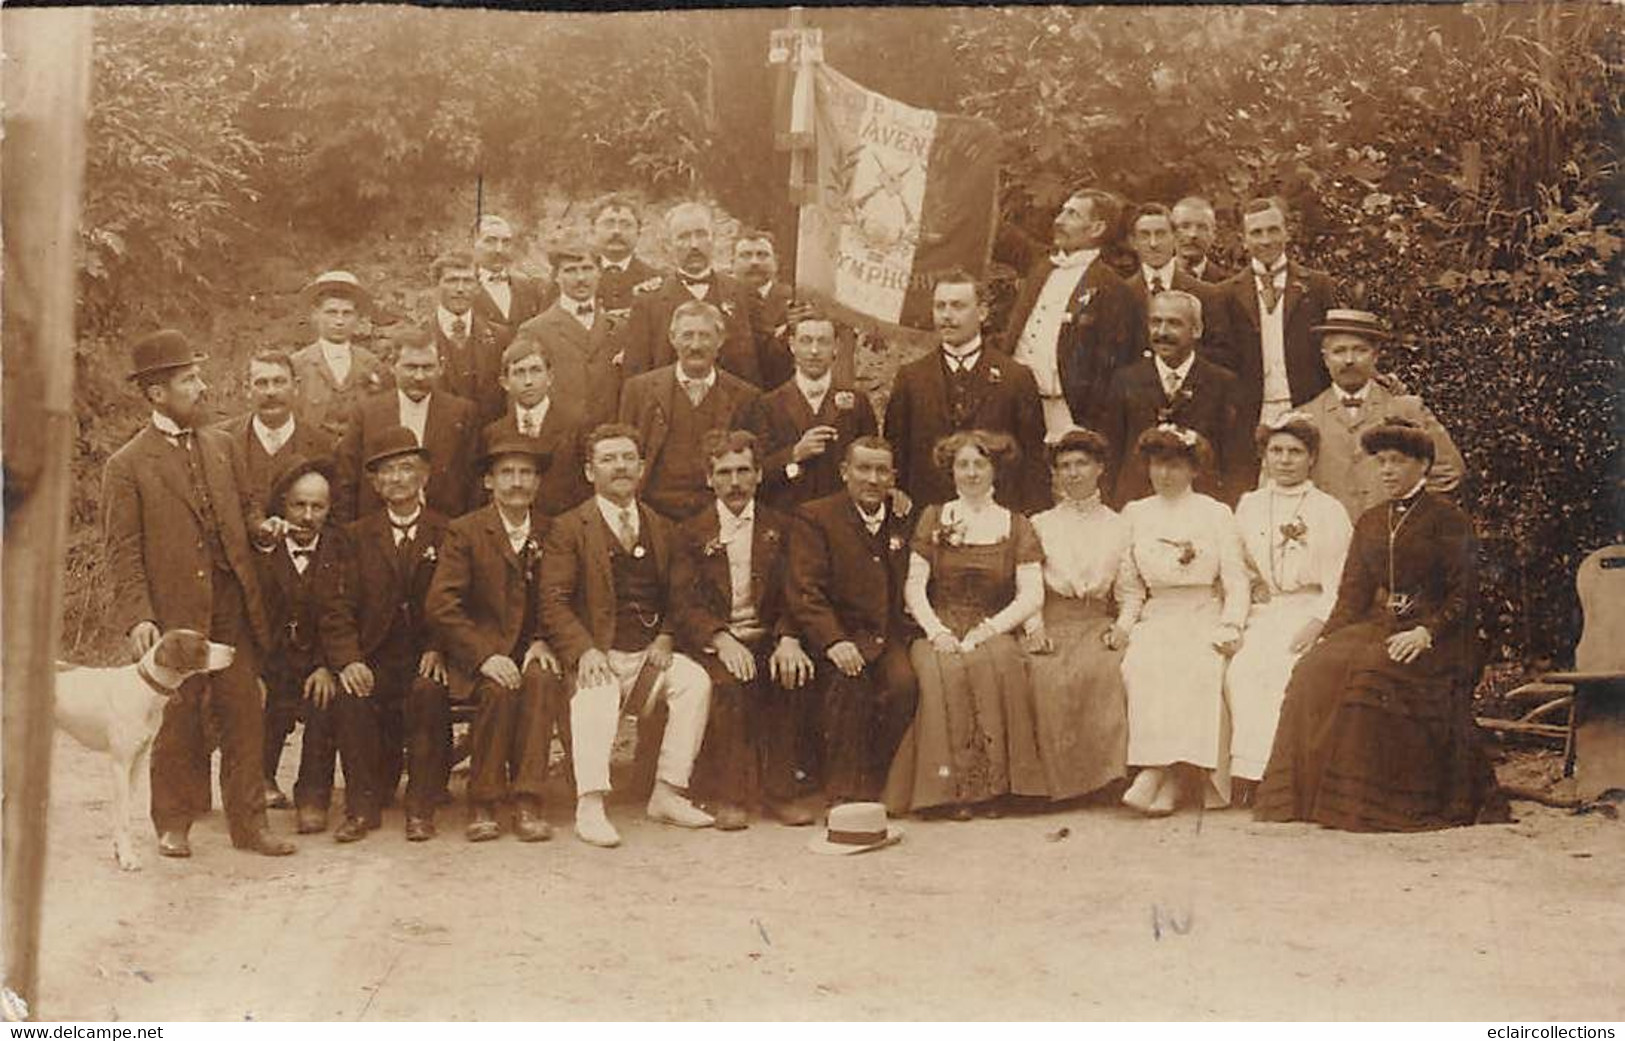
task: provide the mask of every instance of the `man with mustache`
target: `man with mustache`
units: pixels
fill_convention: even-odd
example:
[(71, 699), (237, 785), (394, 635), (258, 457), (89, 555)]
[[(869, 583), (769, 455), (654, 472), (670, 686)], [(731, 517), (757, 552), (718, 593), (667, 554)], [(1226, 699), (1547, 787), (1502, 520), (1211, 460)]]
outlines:
[(482, 315), (473, 307), (481, 286), (472, 254), (456, 251), (436, 257), (429, 270), (435, 286), (436, 306), (428, 325), (437, 346), (442, 366), (440, 385), (445, 391), (474, 403), (481, 424), (497, 418), (505, 411), (505, 398), (500, 385), (501, 355), (514, 333), (512, 328)]
[(1233, 506), (1256, 472), (1251, 433), (1253, 426), (1240, 417), (1240, 390), (1232, 373), (1198, 354), (1197, 343), (1203, 336), (1203, 311), (1200, 299), (1181, 290), (1168, 290), (1151, 298), (1148, 326), (1152, 355), (1117, 371), (1112, 378), (1099, 432), (1107, 438), (1116, 461), (1101, 485), (1114, 508), (1152, 493), (1145, 462), (1133, 451), (1141, 432), (1168, 422), (1198, 432), (1208, 440), (1214, 452), (1214, 472), (1198, 474), (1194, 488)]
[(491, 322), (505, 326), (511, 331), (541, 312), (546, 294), (542, 282), (512, 270), (514, 232), (508, 222), (500, 216), (488, 214), (481, 217), (477, 225), (473, 248), (473, 255), (479, 287), (473, 301), (473, 308)]
[(1138, 268), (1127, 283), (1142, 314), (1149, 314), (1149, 302), (1155, 295), (1172, 288), (1194, 295), (1202, 304), (1204, 319), (1202, 350), (1206, 359), (1231, 368), (1223, 333), (1214, 326), (1218, 316), (1213, 301), (1217, 294), (1212, 288), (1179, 265), (1176, 253), (1176, 233), (1171, 213), (1166, 206), (1156, 203), (1146, 203), (1134, 212), (1129, 234), (1130, 244), (1138, 259)]
[(1204, 198), (1197, 196), (1185, 196), (1174, 205), (1171, 212), (1180, 267), (1196, 278), (1211, 285), (1222, 283), (1232, 275), (1231, 271), (1223, 267), (1210, 256), (1216, 237), (1216, 215), (1212, 204)]
[(244, 415), (223, 421), (217, 426), (231, 438), (233, 450), (247, 477), (247, 483), (255, 503), (267, 504), (273, 478), (295, 459), (310, 459), (331, 454), (333, 444), (329, 434), (298, 416), (294, 408), (298, 387), (293, 361), (287, 352), (267, 347), (254, 352), (249, 359), (245, 387), (250, 410)]
[(764, 391), (783, 385), (793, 372), (793, 362), (785, 343), (789, 331), (790, 315), (794, 295), (791, 287), (779, 280), (775, 238), (765, 229), (744, 229), (733, 245), (733, 275), (756, 295), (760, 306), (759, 323), (767, 335), (761, 359)]
[(581, 414), (586, 428), (615, 418), (620, 393), (620, 372), (614, 361), (619, 346), (616, 328), (625, 319), (615, 317), (601, 289), (605, 272), (586, 242), (566, 238), (549, 246), (548, 255), (559, 294), (548, 308), (520, 328), (518, 337), (531, 337), (545, 346), (551, 364), (554, 397), (570, 402)]
[(596, 296), (602, 310), (619, 325), (624, 323), (630, 314), (635, 292), (649, 292), (658, 286), (662, 271), (635, 254), (641, 227), (638, 205), (629, 196), (610, 194), (596, 201), (587, 212), (596, 263), (601, 273)]
[(740, 282), (713, 269), (713, 214), (709, 207), (699, 203), (681, 203), (669, 210), (664, 223), (668, 247), (678, 266), (676, 271), (664, 277), (659, 285), (647, 292), (636, 292), (624, 339), (623, 371), (628, 378), (671, 364), (676, 358), (669, 335), (673, 313), (684, 303), (702, 302), (716, 308), (725, 325), (717, 362), (725, 370), (755, 387), (762, 387), (762, 358), (777, 348), (770, 331), (761, 328), (761, 299)]

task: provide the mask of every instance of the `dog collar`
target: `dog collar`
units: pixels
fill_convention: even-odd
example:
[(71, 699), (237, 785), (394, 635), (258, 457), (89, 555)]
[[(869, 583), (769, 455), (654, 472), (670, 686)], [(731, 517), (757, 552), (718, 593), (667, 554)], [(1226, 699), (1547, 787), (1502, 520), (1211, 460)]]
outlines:
[(141, 679), (145, 682), (156, 692), (166, 697), (173, 695), (174, 691), (159, 682), (149, 669), (146, 661), (143, 659), (137, 662), (137, 672)]

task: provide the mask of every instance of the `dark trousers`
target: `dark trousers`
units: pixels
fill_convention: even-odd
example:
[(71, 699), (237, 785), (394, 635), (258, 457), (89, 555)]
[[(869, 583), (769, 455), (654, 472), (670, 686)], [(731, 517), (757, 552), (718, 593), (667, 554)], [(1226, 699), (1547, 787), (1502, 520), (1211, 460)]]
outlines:
[(407, 690), (404, 709), (407, 780), (404, 808), (408, 817), (431, 817), (445, 793), (450, 773), (450, 721), (449, 692), (447, 687), (422, 676), (416, 676)]
[(266, 780), (274, 782), (277, 776), (284, 747), (296, 724), (305, 714), (303, 700), (303, 676), (281, 665), (277, 651), (273, 650), (269, 656), (270, 662), (262, 678), (266, 688), (263, 725), (263, 775)]
[(263, 715), (258, 684), (254, 639), (248, 624), (242, 589), (233, 573), (216, 569), (212, 579), (213, 599), (208, 637), (237, 647), (232, 665), (218, 672), (189, 679), (166, 704), (151, 754), (151, 816), (157, 831), (187, 830), (195, 818), (209, 811), (211, 745), (204, 720), (211, 717), (218, 732), (221, 751), (221, 788), (231, 842), (243, 847), (268, 826), (263, 795)]
[(468, 793), (471, 803), (488, 804), (502, 801), (511, 795), (541, 800), (548, 771), (553, 727), (553, 716), (560, 699), (560, 678), (533, 663), (522, 675), (520, 687), (512, 691), (481, 675), (474, 688), (477, 710), (472, 729), (471, 765)]
[(857, 677), (847, 677), (828, 662), (819, 662), (819, 680), (824, 690), (824, 775), (826, 792), (834, 801), (879, 801), (893, 756), (914, 718), (918, 697), (917, 681), (906, 649), (899, 643), (891, 645)]
[(817, 768), (806, 760), (802, 739), (808, 704), (816, 700), (817, 688), (812, 682), (795, 691), (786, 690), (769, 677), (768, 653), (757, 653), (757, 678), (742, 684), (731, 675), (716, 655), (697, 656), (712, 681), (712, 697), (704, 741), (695, 764), (691, 790), (698, 798), (750, 808), (762, 798), (775, 802), (787, 802), (801, 795), (801, 781)]

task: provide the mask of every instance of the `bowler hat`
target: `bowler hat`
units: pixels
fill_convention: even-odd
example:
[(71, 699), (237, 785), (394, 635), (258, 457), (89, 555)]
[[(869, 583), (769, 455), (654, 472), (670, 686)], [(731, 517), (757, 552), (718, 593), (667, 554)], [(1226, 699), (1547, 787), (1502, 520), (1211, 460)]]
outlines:
[(364, 468), (370, 471), (383, 461), (402, 455), (415, 454), (427, 461), (431, 458), (430, 452), (419, 444), (413, 432), (404, 426), (398, 425), (385, 428), (368, 438), (365, 445)]
[(1322, 323), (1311, 327), (1311, 333), (1318, 337), (1328, 333), (1348, 333), (1376, 340), (1388, 339), (1391, 335), (1382, 322), (1375, 314), (1363, 310), (1334, 308), (1327, 310)]
[(828, 814), (825, 836), (810, 839), (807, 848), (812, 852), (831, 855), (848, 855), (881, 848), (901, 841), (903, 829), (888, 822), (885, 806), (881, 803), (865, 802), (853, 802), (832, 807)]
[(347, 271), (339, 270), (331, 270), (318, 275), (301, 290), (301, 295), (309, 305), (313, 306), (321, 299), (328, 296), (337, 296), (352, 300), (359, 309), (370, 309), (372, 301), (370, 295), (361, 284), (357, 276)]
[(538, 472), (545, 470), (551, 461), (551, 453), (541, 448), (537, 439), (514, 435), (509, 435), (500, 438), (491, 444), (478, 459), (477, 464), (480, 471), (486, 471), (499, 458), (510, 455), (521, 455), (531, 457), (534, 461)]
[(132, 381), (150, 373), (189, 366), (205, 360), (207, 356), (194, 348), (183, 333), (174, 329), (163, 329), (136, 340), (132, 346), (132, 369), (128, 378)]

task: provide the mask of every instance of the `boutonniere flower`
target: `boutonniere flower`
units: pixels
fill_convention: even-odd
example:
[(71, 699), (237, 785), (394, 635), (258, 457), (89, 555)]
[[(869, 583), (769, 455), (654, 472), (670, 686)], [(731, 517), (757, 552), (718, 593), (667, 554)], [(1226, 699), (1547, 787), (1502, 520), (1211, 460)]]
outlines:
[(932, 540), (934, 544), (952, 547), (959, 547), (965, 544), (966, 524), (962, 518), (951, 518), (939, 517), (938, 524), (932, 534)]
[(1081, 295), (1078, 307), (1079, 312), (1088, 307), (1096, 292), (1094, 289), (1085, 289)]
[(851, 411), (855, 406), (855, 394), (851, 391), (843, 391), (836, 391), (834, 395), (834, 402), (835, 406), (838, 411)]
[(425, 548), (421, 556), (423, 560), (433, 563), (437, 561), (438, 557), (437, 551), (435, 546), (431, 545)]
[(720, 553), (725, 551), (726, 543), (718, 536), (711, 539), (704, 545), (703, 550), (704, 557), (713, 557)]
[(894, 534), (888, 539), (888, 549), (892, 552), (897, 552), (903, 548), (903, 541), (901, 537)]
[(1002, 370), (997, 366), (991, 366), (988, 371), (988, 380), (990, 384), (999, 384), (1002, 380)]
[(1283, 548), (1296, 544), (1301, 545), (1306, 545), (1307, 524), (1300, 518), (1295, 518), (1290, 521), (1279, 526), (1279, 530), (1281, 537), (1281, 544)]
[(1196, 556), (1196, 550), (1193, 543), (1189, 540), (1180, 540), (1164, 538), (1158, 540), (1178, 550), (1177, 562), (1182, 567), (1189, 566), (1194, 560)]
[(635, 295), (651, 293), (659, 289), (663, 283), (663, 278), (660, 276), (656, 276), (635, 285), (632, 290)]
[(732, 318), (736, 313), (736, 306), (734, 302), (725, 300), (719, 303), (719, 308), (726, 317)]

